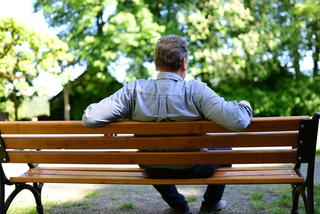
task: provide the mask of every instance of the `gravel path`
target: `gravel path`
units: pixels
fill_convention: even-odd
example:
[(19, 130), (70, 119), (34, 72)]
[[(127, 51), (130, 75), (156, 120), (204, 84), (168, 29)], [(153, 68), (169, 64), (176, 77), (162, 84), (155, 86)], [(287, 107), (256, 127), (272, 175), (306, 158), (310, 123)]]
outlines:
[[(70, 214), (129, 214), (172, 214), (172, 210), (167, 205), (161, 198), (157, 192), (150, 186), (135, 186), (109, 185), (100, 190), (99, 196), (94, 199), (86, 199), (78, 204), (79, 206), (74, 206), (70, 208), (56, 208), (51, 210), (50, 213), (57, 214), (67, 213)], [(229, 185), (226, 189), (224, 197), (228, 202), (228, 208), (220, 213), (221, 214), (270, 214), (266, 211), (258, 211), (251, 208), (250, 198), (250, 194), (254, 192), (262, 192), (264, 195), (263, 202), (270, 202), (279, 197), (279, 196), (273, 192), (289, 186), (287, 185)], [(193, 214), (198, 213), (202, 198), (202, 195), (205, 189), (205, 186), (178, 186), (180, 192), (187, 196), (196, 196), (196, 201), (189, 203)], [(121, 208), (125, 202), (133, 205), (133, 209), (125, 209)], [(81, 205), (84, 202), (92, 205), (88, 207), (81, 206)]]
[[(171, 210), (165, 202), (161, 198), (159, 194), (154, 190), (152, 186), (136, 185), (105, 185), (100, 187), (99, 193), (97, 197), (90, 199), (84, 199), (92, 206), (88, 207), (77, 207), (58, 209), (53, 209), (52, 212), (58, 214), (64, 213), (85, 214), (89, 213), (96, 214), (170, 214)], [(222, 212), (219, 213), (224, 214), (268, 214), (264, 211), (259, 211), (252, 209), (250, 201), (250, 195), (254, 192), (264, 194), (263, 202), (268, 202), (272, 201), (278, 197), (274, 192), (283, 188), (289, 187), (289, 185), (228, 185), (225, 190), (223, 199), (228, 200), (228, 208)], [(179, 191), (187, 197), (197, 198), (194, 202), (189, 203), (193, 213), (198, 213), (199, 209), (206, 186), (178, 186)], [(317, 155), (315, 171), (315, 183), (320, 186), (320, 157)], [(123, 209), (121, 208), (125, 203), (133, 205), (133, 209)]]
[[(159, 194), (151, 186), (147, 186), (109, 185), (99, 191), (100, 193), (98, 197), (94, 199), (87, 199), (86, 203), (92, 203), (92, 207), (83, 207), (61, 208), (53, 209), (51, 213), (66, 213), (83, 214), (87, 213), (98, 214), (154, 214), (170, 214), (171, 210), (165, 202), (161, 198)], [(224, 197), (228, 202), (228, 208), (220, 214), (234, 214), (238, 213), (249, 214), (253, 214), (258, 213), (251, 209), (248, 192), (257, 191), (267, 191), (266, 187), (262, 186), (244, 186), (227, 186)], [(189, 204), (193, 213), (198, 213), (203, 194), (205, 190), (205, 186), (178, 186), (180, 192), (184, 194), (186, 197), (191, 196), (196, 196), (197, 200), (190, 203)], [(126, 203), (133, 204), (133, 209), (128, 209), (120, 208)]]

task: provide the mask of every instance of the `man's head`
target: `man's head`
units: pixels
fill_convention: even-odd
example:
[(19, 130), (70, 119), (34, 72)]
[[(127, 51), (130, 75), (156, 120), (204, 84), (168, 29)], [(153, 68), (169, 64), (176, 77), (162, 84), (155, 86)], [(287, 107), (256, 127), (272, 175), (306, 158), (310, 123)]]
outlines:
[(155, 61), (156, 69), (159, 71), (167, 71), (176, 72), (180, 70), (182, 66), (186, 68), (184, 68), (186, 70), (188, 54), (187, 44), (185, 40), (181, 37), (174, 35), (169, 35), (164, 37), (163, 37), (158, 40), (155, 50)]

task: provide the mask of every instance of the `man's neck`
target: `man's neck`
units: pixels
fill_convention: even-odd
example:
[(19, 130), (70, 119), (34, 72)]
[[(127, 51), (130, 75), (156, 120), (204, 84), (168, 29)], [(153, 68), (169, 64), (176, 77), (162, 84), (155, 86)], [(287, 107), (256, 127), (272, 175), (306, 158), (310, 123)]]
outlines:
[(182, 74), (184, 74), (183, 70), (182, 72), (180, 68), (179, 70), (175, 71), (162, 70), (158, 70), (161, 72), (167, 72), (176, 74), (182, 78), (183, 79), (184, 79), (184, 75)]

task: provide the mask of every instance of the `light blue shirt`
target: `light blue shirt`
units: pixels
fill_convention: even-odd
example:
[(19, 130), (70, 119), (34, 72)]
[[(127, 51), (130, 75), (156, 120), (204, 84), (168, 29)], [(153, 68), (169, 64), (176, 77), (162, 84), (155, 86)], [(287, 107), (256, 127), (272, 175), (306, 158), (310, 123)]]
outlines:
[(124, 86), (114, 94), (102, 100), (98, 103), (91, 104), (85, 111), (83, 117), (84, 124), (89, 127), (99, 127), (116, 120), (123, 119), (128, 119), (140, 121), (178, 121), (193, 120), (208, 119), (227, 128), (227, 129), (237, 131), (246, 128), (250, 123), (252, 116), (252, 110), (250, 104), (245, 101), (238, 102), (234, 101), (226, 101), (218, 95), (203, 82), (192, 80), (187, 81), (182, 79), (179, 75), (171, 72), (159, 72), (156, 80), (152, 79), (147, 80), (143, 79), (134, 81)]

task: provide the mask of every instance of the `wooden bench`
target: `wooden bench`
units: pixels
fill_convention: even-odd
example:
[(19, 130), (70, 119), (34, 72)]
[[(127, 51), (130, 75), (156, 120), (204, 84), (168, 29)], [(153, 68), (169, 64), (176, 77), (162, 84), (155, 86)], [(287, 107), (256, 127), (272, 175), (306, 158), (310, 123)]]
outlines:
[[(124, 121), (116, 122), (101, 128), (86, 128), (80, 121), (51, 121), (29, 122), (0, 122), (1, 146), (0, 150), (1, 162), (6, 164), (19, 163), (28, 163), (30, 169), (22, 175), (18, 175), (7, 178), (1, 164), (0, 170), (1, 176), (1, 213), (5, 213), (16, 195), (23, 189), (29, 189), (33, 194), (36, 200), (38, 213), (44, 212), (41, 200), (41, 190), (44, 183), (79, 183), (102, 184), (182, 184), (193, 185), (216, 184), (292, 184), (292, 213), (296, 213), (299, 195), (302, 196), (307, 213), (314, 213), (314, 201), (313, 184), (315, 152), (318, 128), (319, 114), (315, 114), (313, 118), (303, 116), (254, 118), (248, 129), (241, 132), (231, 132), (220, 126), (208, 121), (174, 122), (146, 122)], [(111, 167), (110, 164), (156, 164), (211, 164), (209, 163), (230, 164), (280, 164), (276, 166), (241, 166), (229, 168), (220, 168), (211, 178), (193, 179), (149, 179), (140, 168), (131, 168)], [(202, 152), (198, 151), (182, 152), (153, 152), (137, 151), (137, 149), (155, 149), (161, 148), (178, 149), (213, 148), (215, 147), (233, 147), (233, 151), (222, 151)], [(15, 185), (15, 189), (5, 201), (5, 185)], [(56, 166), (47, 167), (42, 164), (78, 164), (80, 167)], [(305, 178), (300, 171), (300, 166), (303, 162), (308, 164)], [(83, 166), (80, 164), (100, 164), (100, 168)], [(256, 147), (266, 147), (261, 149)]]

